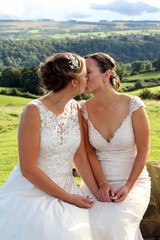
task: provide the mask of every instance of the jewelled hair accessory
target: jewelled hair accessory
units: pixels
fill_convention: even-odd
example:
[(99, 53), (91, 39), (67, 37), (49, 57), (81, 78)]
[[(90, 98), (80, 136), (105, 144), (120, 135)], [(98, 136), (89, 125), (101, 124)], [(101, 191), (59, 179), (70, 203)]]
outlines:
[(77, 69), (79, 66), (79, 61), (76, 57), (75, 55), (71, 54), (69, 54), (68, 57), (69, 61), (69, 65), (70, 69)]

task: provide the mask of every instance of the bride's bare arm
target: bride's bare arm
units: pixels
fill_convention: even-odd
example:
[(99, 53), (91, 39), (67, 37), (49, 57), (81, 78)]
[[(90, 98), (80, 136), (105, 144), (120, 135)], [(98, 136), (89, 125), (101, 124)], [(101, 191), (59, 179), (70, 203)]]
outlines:
[(83, 197), (79, 195), (74, 195), (67, 192), (60, 187), (47, 176), (38, 166), (38, 159), (40, 140), (40, 118), (38, 109), (32, 104), (29, 104), (24, 110), (21, 117), (19, 125), (18, 136), (18, 144), (19, 154), (20, 166), (23, 176), (36, 186), (50, 195), (58, 198), (66, 202), (68, 202), (78, 206), (86, 208), (91, 207), (91, 205), (87, 198)]
[(81, 134), (81, 142), (80, 146), (77, 151), (74, 157), (74, 163), (78, 172), (82, 178), (83, 180), (89, 188), (94, 195), (97, 193), (98, 189), (98, 187), (93, 174), (90, 164), (88, 160), (85, 145), (84, 134), (83, 130), (82, 121), (82, 115), (80, 110), (78, 110), (79, 112), (79, 122)]
[(150, 149), (150, 127), (148, 118), (145, 110), (144, 107), (140, 107), (139, 109), (132, 113), (132, 121), (135, 138), (135, 141), (137, 149), (137, 153), (131, 172), (129, 177), (125, 185), (118, 191), (117, 195), (118, 199), (114, 202), (119, 202), (124, 200), (129, 192), (132, 188), (137, 179), (141, 173), (144, 167), (149, 155)]

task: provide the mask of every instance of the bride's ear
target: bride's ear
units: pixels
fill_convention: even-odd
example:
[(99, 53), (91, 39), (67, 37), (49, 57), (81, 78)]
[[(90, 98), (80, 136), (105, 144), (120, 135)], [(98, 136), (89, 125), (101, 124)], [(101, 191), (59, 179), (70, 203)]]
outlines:
[(110, 80), (111, 73), (110, 69), (108, 70), (106, 70), (105, 75), (104, 81), (106, 82), (109, 78)]
[(75, 80), (71, 80), (71, 85), (74, 87), (78, 86), (77, 85), (77, 81)]

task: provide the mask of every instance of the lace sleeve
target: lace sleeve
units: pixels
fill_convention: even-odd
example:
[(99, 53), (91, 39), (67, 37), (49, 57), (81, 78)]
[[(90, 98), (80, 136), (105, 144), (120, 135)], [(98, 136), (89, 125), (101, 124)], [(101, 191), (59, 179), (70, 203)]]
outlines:
[(88, 119), (88, 117), (85, 103), (87, 101), (83, 100), (79, 102), (80, 104), (81, 111), (84, 118), (87, 119)]
[(130, 114), (131, 114), (135, 111), (139, 109), (141, 107), (145, 107), (145, 105), (143, 101), (142, 101), (140, 97), (136, 96), (131, 98), (130, 109)]

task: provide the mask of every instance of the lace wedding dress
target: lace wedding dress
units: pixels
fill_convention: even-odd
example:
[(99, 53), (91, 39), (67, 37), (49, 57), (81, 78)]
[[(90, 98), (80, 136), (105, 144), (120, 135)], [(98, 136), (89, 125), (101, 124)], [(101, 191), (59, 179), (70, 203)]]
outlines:
[[(46, 193), (36, 187), (30, 182), (22, 176), (19, 163), (13, 170), (5, 184), (3, 186), (0, 191), (0, 239), (5, 240), (92, 240), (90, 231), (88, 210), (80, 208), (65, 202)], [(40, 149), (38, 163), (40, 168), (57, 184), (68, 192), (75, 194), (83, 194), (77, 186), (72, 174), (72, 159), (80, 143), (80, 133), (78, 121), (77, 104), (75, 100), (70, 100), (67, 104), (63, 113), (57, 116), (50, 111), (38, 100), (34, 100), (32, 103), (37, 107), (40, 113), (41, 124), (40, 129)]]
[[(101, 202), (96, 200), (84, 183), (82, 183), (81, 188), (84, 194), (92, 196), (95, 201), (94, 206), (89, 210), (91, 225), (93, 233), (93, 240), (143, 240), (139, 227), (140, 222), (145, 212), (149, 202), (150, 196), (150, 178), (145, 166), (142, 172), (124, 202), (117, 203)], [(130, 104), (129, 113), (115, 133), (112, 139), (108, 143), (95, 128), (88, 118), (87, 111), (85, 104), (85, 101), (81, 101), (83, 116), (88, 120), (89, 138), (91, 145), (95, 148), (97, 157), (99, 160), (106, 178), (111, 185), (117, 190), (126, 183), (135, 159), (136, 151), (133, 128), (132, 127), (132, 118), (131, 120), (132, 113), (140, 107), (144, 105), (139, 97), (131, 97)]]

